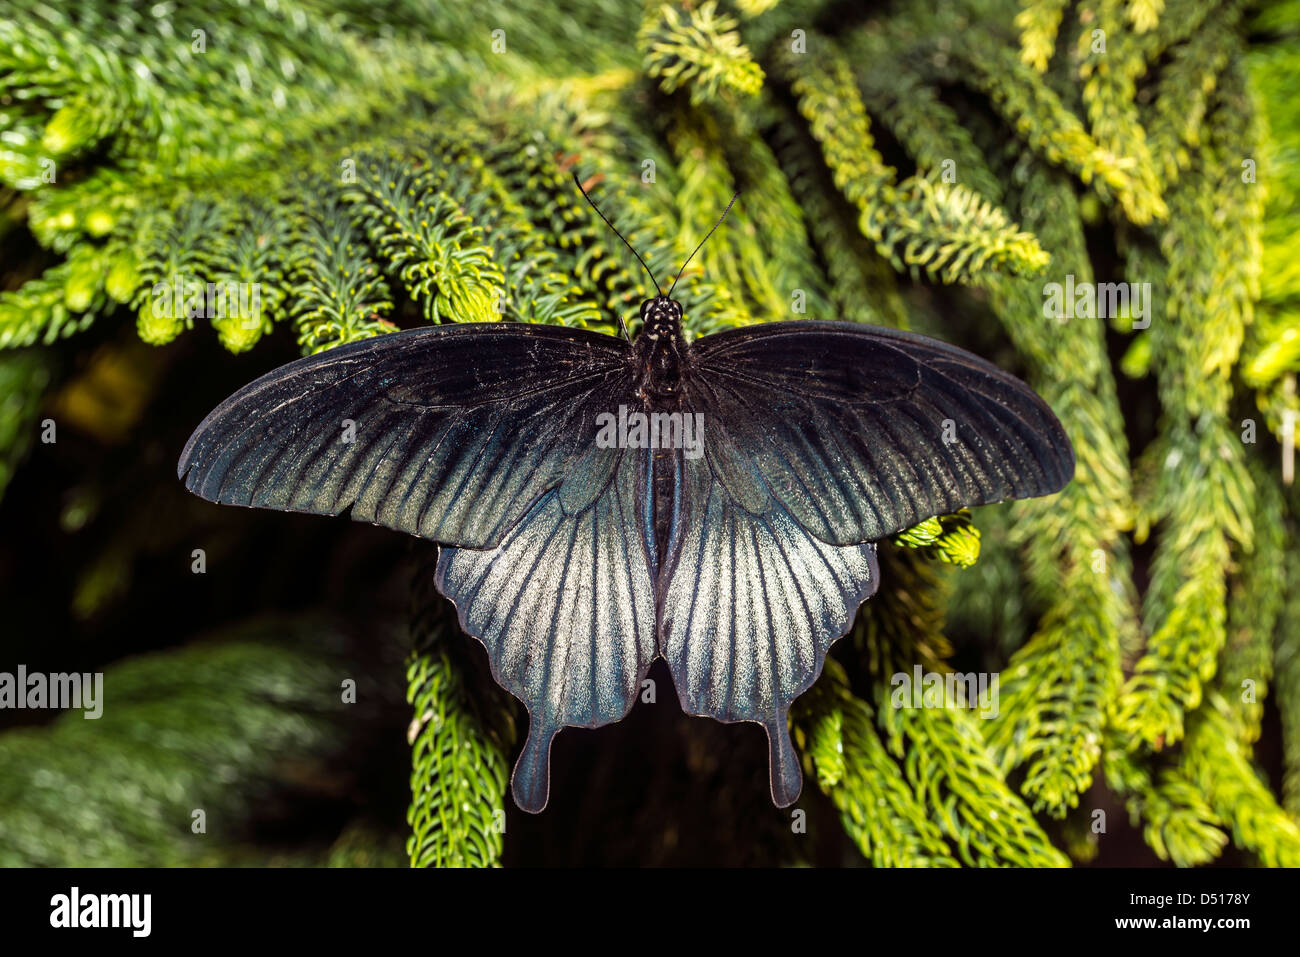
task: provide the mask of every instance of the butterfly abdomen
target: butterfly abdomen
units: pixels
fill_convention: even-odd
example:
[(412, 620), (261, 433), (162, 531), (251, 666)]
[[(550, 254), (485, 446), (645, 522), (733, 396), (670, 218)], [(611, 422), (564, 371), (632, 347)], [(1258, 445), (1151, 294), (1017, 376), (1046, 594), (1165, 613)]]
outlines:
[(680, 510), (680, 488), (682, 479), (681, 460), (678, 451), (670, 448), (661, 448), (653, 451), (652, 491), (653, 495), (653, 533), (656, 574), (664, 562), (673, 539), (673, 523)]

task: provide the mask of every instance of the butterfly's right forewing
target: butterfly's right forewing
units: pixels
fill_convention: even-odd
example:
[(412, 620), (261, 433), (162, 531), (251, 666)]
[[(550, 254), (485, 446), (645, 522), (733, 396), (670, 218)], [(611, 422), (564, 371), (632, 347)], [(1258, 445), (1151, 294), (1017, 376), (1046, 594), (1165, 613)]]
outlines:
[(749, 511), (760, 512), (779, 504), (822, 541), (844, 545), (882, 539), (927, 518), (971, 506), (1049, 494), (1063, 488), (1074, 472), (1071, 444), (1049, 406), (1025, 384), (974, 355), (933, 339), (898, 331), (851, 323), (799, 321), (752, 326), (707, 336), (695, 344), (688, 400), (692, 409), (708, 410), (706, 454), (716, 476)]

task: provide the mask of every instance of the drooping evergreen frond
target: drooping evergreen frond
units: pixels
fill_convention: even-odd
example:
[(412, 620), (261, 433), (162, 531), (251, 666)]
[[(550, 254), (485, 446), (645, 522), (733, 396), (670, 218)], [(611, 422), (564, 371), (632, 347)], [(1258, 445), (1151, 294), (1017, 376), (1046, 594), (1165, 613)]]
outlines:
[[(1200, 704), (1203, 684), (1211, 678), (1226, 637), (1227, 583), (1224, 575), (1233, 545), (1250, 549), (1253, 535), (1250, 513), (1253, 490), (1238, 432), (1228, 418), (1230, 378), (1258, 289), (1256, 252), (1262, 205), (1258, 190), (1224, 162), (1227, 151), (1238, 150), (1256, 136), (1239, 69), (1219, 89), (1214, 134), (1202, 149), (1201, 164), (1184, 174), (1170, 195), (1174, 214), (1161, 242), (1169, 268), (1163, 283), (1170, 300), (1168, 319), (1152, 328), (1153, 355), (1168, 427), (1153, 458), (1162, 468), (1151, 493), (1159, 504), (1147, 509), (1152, 518), (1161, 518), (1174, 533), (1163, 536), (1153, 562), (1152, 583), (1145, 600), (1149, 642), (1121, 698), (1117, 720), (1122, 730), (1154, 748), (1173, 743), (1182, 736), (1185, 713)], [(1198, 230), (1205, 219), (1196, 211), (1210, 205), (1233, 211), (1238, 230)]]
[(849, 692), (843, 672), (833, 660), (813, 693), (799, 708), (806, 717), (796, 725), (807, 739), (799, 743), (807, 749), (818, 783), (838, 808), (845, 828), (865, 857), (878, 867), (957, 867), (958, 862), (935, 822), (929, 818), (923, 799), (914, 790), (882, 742), (869, 705)]
[(997, 209), (967, 188), (915, 177), (896, 184), (896, 173), (876, 150), (865, 108), (848, 64), (822, 39), (825, 48), (817, 58), (788, 55), (785, 62), (800, 111), (823, 150), (837, 185), (860, 210), (860, 230), (897, 269), (921, 271), (944, 282), (972, 281), (985, 270), (1033, 274), (1046, 265), (1048, 258), (1031, 235), (1019, 230)]
[(509, 778), (508, 751), (514, 742), (513, 714), (506, 694), (466, 666), (469, 657), (456, 649), (455, 616), (432, 587), (432, 566), (424, 568), (414, 586), (414, 615), (415, 647), (407, 663), (407, 696), (414, 713), (407, 737), (412, 749), (411, 789), (412, 801), (406, 819), (412, 830), (406, 846), (411, 866), (498, 866), (504, 841), (506, 790)]
[(646, 75), (657, 80), (661, 89), (667, 94), (686, 86), (694, 103), (716, 98), (725, 89), (742, 96), (751, 96), (761, 89), (764, 77), (762, 69), (753, 60), (736, 30), (737, 22), (724, 14), (720, 15), (715, 0), (707, 0), (697, 8), (686, 11), (671, 3), (653, 6), (641, 30), (640, 43), (646, 52), (644, 68)]

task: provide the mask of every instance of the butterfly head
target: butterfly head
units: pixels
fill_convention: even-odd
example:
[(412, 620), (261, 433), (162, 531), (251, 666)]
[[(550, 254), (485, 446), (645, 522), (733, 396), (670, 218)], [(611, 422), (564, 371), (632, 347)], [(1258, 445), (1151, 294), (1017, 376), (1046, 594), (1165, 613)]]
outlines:
[(642, 335), (652, 340), (658, 340), (662, 338), (674, 339), (681, 336), (682, 304), (664, 295), (660, 295), (643, 301), (640, 308), (640, 316), (642, 323)]
[[(632, 245), (622, 236), (587, 193), (578, 174), (574, 170), (573, 175), (575, 185), (595, 211), (639, 261), (654, 284), (658, 295), (641, 303), (642, 337), (655, 341), (665, 338), (681, 340), (681, 322), (683, 311), (680, 303), (670, 297), (691, 260), (722, 222), (740, 194), (736, 191), (719, 219), (686, 259), (669, 289), (667, 295), (664, 294), (649, 266)], [(630, 340), (625, 323), (620, 315), (619, 320), (624, 336)]]

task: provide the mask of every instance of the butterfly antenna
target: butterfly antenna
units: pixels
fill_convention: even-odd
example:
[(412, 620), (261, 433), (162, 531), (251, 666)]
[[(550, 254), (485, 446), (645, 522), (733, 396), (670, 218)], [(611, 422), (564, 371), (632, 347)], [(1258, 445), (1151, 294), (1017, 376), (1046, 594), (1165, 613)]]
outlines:
[(740, 194), (738, 190), (733, 196), (718, 221), (691, 254), (681, 268), (668, 292), (668, 296), (671, 297), (673, 291), (684, 270), (694, 256), (714, 232), (720, 226), (734, 204)]
[[(572, 174), (576, 186), (597, 214), (633, 254), (638, 260), (646, 271), (660, 296), (664, 295), (649, 267), (644, 260), (603, 213), (587, 193), (583, 187), (576, 171)], [(621, 313), (617, 316), (625, 338), (632, 341)]]

